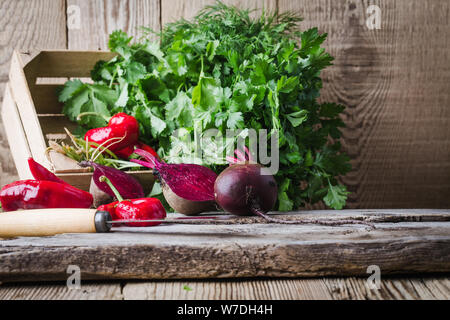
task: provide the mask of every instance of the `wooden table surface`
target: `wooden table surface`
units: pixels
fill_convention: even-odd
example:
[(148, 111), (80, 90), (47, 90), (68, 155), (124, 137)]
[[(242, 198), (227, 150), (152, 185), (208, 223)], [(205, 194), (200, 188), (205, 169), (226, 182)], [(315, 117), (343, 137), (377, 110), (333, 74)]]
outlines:
[(389, 278), (381, 280), (381, 286), (379, 290), (371, 289), (367, 284), (366, 279), (353, 277), (339, 278), (293, 279), (205, 281), (134, 281), (93, 282), (81, 282), (81, 289), (68, 289), (65, 283), (0, 284), (0, 300), (7, 299), (31, 299), (35, 300), (44, 299), (93, 300), (113, 299), (117, 300), (128, 299), (137, 300), (141, 299), (172, 300), (280, 300), (310, 300), (314, 299), (327, 300), (345, 300), (349, 299), (364, 300), (370, 299), (403, 300), (450, 300), (450, 279), (446, 277), (438, 277), (417, 277)]
[[(278, 216), (282, 219), (306, 221), (310, 219), (338, 221), (342, 219), (354, 219), (374, 223), (376, 229), (368, 229), (366, 225), (325, 226), (316, 224), (289, 225), (267, 224), (258, 217), (233, 218), (224, 222), (202, 220), (199, 225), (172, 225), (144, 228), (116, 228), (109, 234), (64, 234), (51, 237), (6, 239), (0, 241), (0, 280), (5, 282), (0, 287), (0, 299), (284, 299), (450, 299), (450, 214), (450, 210), (345, 210), (341, 211), (304, 211)], [(82, 287), (78, 290), (69, 290), (65, 283), (69, 276), (66, 269), (69, 264), (80, 268)], [(368, 266), (379, 266), (381, 280), (379, 289), (370, 288)], [(92, 279), (110, 280), (106, 282), (91, 282)], [(29, 284), (14, 281), (42, 281)]]

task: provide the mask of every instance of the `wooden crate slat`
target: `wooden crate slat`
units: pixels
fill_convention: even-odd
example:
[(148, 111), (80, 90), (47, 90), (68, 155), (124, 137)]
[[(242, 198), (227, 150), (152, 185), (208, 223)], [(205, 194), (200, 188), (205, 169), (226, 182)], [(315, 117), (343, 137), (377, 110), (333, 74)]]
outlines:
[[(67, 31), (68, 45), (68, 49), (77, 50), (88, 50), (107, 49), (108, 45), (109, 35), (116, 30), (122, 30), (126, 32), (136, 40), (144, 35), (140, 27), (145, 26), (159, 33), (161, 19), (160, 15), (161, 11), (160, 4), (168, 0), (161, 1), (159, 0), (129, 0), (125, 1), (119, 0), (97, 1), (75, 0), (67, 0), (67, 7), (74, 6), (80, 8), (81, 16), (80, 28), (69, 28)], [(156, 35), (149, 35), (149, 39), (156, 39)]]
[(62, 112), (63, 104), (59, 102), (57, 97), (56, 90), (62, 85), (52, 84), (42, 84), (34, 86), (31, 92), (36, 109), (36, 114), (58, 114)]
[(31, 62), (24, 68), (26, 73), (31, 69), (35, 69), (38, 77), (90, 77), (90, 72), (99, 60), (103, 60), (107, 61), (113, 58), (117, 54), (104, 51), (79, 51), (57, 50), (50, 51), (43, 51)]
[[(43, 135), (46, 141), (50, 140), (48, 136), (50, 133), (51, 135), (60, 134), (66, 135), (64, 128), (67, 128), (71, 133), (77, 128), (77, 124), (71, 121), (66, 117), (62, 114), (56, 114), (52, 115), (38, 115), (38, 118), (41, 125)], [(66, 143), (72, 144), (69, 139), (66, 139)]]
[(12, 95), (17, 105), (22, 124), (24, 128), (31, 154), (36, 161), (49, 168), (50, 166), (46, 160), (44, 152), (46, 148), (46, 144), (43, 136), (41, 127), (35, 109), (33, 100), (31, 96), (28, 84), (23, 68), (23, 64), (18, 51), (14, 51), (11, 62), (10, 74), (9, 74), (11, 90), (12, 90)]
[(17, 108), (15, 101), (14, 102), (9, 84), (7, 82), (5, 89), (3, 98), (2, 113), (1, 111), (2, 120), (14, 162), (16, 166), (18, 173), (20, 179), (28, 179), (32, 178), (31, 172), (29, 170), (27, 160), (31, 155), (28, 143)]

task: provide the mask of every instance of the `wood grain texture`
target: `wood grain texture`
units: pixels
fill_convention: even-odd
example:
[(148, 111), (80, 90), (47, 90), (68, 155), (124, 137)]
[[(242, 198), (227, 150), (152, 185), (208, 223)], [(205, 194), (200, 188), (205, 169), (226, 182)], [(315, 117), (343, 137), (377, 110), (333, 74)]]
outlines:
[(3, 99), (1, 114), (1, 119), (5, 128), (5, 137), (9, 142), (9, 146), (18, 175), (23, 179), (28, 178), (33, 178), (27, 163), (23, 159), (28, 159), (31, 155), (31, 153), (28, 142), (16, 104), (12, 96), (11, 88), (9, 83), (7, 83), (5, 89)]
[(81, 24), (79, 29), (73, 28), (68, 28), (68, 48), (72, 50), (102, 50), (107, 49), (109, 34), (116, 30), (122, 30), (133, 36), (138, 37), (142, 35), (139, 29), (142, 26), (149, 27), (156, 31), (160, 31), (160, 0), (67, 0), (68, 9), (71, 6), (78, 6), (81, 14)]
[(164, 225), (146, 228), (117, 228), (108, 234), (69, 234), (40, 238), (21, 238), (0, 241), (0, 281), (39, 281), (64, 279), (67, 265), (74, 264), (80, 266), (84, 279), (193, 279), (266, 277), (366, 276), (369, 265), (378, 265), (383, 275), (450, 272), (450, 214), (449, 210), (383, 211), (348, 211), (341, 212), (329, 211), (302, 212), (288, 216), (280, 214), (280, 218), (305, 220), (313, 218), (320, 219), (359, 219), (375, 222), (376, 229), (368, 231), (364, 225), (345, 225), (334, 227), (312, 224), (290, 225), (267, 224), (257, 217), (249, 217), (224, 223), (214, 223), (194, 225)]
[(405, 278), (401, 279), (392, 278), (384, 279), (382, 275), (379, 289), (371, 289), (367, 284), (365, 279), (352, 277), (346, 278), (325, 278), (323, 281), (333, 299), (338, 300), (445, 300), (450, 298), (450, 282), (448, 278), (435, 279), (433, 278)]
[(85, 284), (83, 283), (80, 289), (70, 289), (64, 284), (41, 284), (37, 285), (33, 284), (24, 285), (17, 284), (5, 286), (0, 286), (0, 300), (122, 300), (121, 287), (120, 283), (115, 283), (107, 284), (103, 283), (99, 284), (91, 283)]
[(161, 281), (129, 282), (121, 283), (115, 282), (101, 283), (81, 281), (81, 288), (69, 290), (65, 284), (61, 283), (44, 284), (40, 283), (24, 284), (6, 284), (0, 285), (0, 300), (123, 300), (284, 300), (446, 300), (450, 299), (450, 279), (445, 277), (417, 278), (393, 278), (381, 279), (381, 285), (379, 291), (369, 288), (365, 278), (358, 278), (351, 277), (345, 278), (289, 279), (278, 279), (230, 281)]
[[(173, 22), (181, 18), (184, 18), (188, 20), (193, 18), (204, 6), (212, 4), (216, 1), (212, 0), (194, 0), (190, 1), (178, 0), (161, 0), (161, 20), (163, 25), (169, 22)], [(248, 0), (244, 1), (236, 0), (223, 0), (224, 3), (251, 10), (257, 9), (254, 14), (260, 13), (263, 8), (272, 11), (276, 9), (276, 0)]]
[[(34, 1), (20, 0), (13, 1), (7, 0), (0, 0), (0, 101), (1, 101), (8, 75), (10, 59), (14, 49), (33, 52), (46, 48), (66, 48), (65, 15), (65, 0), (32, 0)], [(9, 146), (5, 136), (4, 127), (0, 121), (0, 186), (9, 183), (17, 179), (17, 173), (9, 151)]]
[(444, 300), (450, 298), (450, 280), (446, 278), (395, 278), (381, 279), (379, 290), (368, 287), (366, 278), (348, 277), (350, 278), (332, 278), (277, 280), (232, 281), (210, 282), (203, 281), (127, 282), (123, 288), (124, 299), (158, 299), (169, 300), (173, 299), (192, 300), (238, 300), (242, 299), (255, 300), (366, 300)]
[[(323, 73), (324, 87), (321, 97), (322, 101), (334, 101), (348, 106), (343, 117), (347, 127), (343, 132), (343, 147), (352, 159), (353, 171), (342, 179), (351, 192), (348, 208), (421, 208), (425, 207), (450, 208), (450, 106), (450, 40), (448, 15), (450, 8), (449, 2), (444, 0), (432, 1), (363, 1), (343, 0), (299, 1), (279, 0), (279, 11), (292, 10), (298, 11), (305, 19), (301, 25), (303, 29), (317, 26), (321, 32), (328, 32), (328, 38), (324, 46), (336, 58), (334, 64)], [(368, 5), (377, 4), (381, 10), (381, 29), (369, 30), (366, 25)]]
[[(28, 142), (28, 146), (31, 152), (31, 156), (38, 162), (46, 166), (45, 155), (45, 150), (47, 147), (37, 115), (36, 110), (31, 92), (34, 85), (34, 80), (30, 82), (29, 76), (25, 72), (26, 67), (19, 52), (15, 50), (11, 59), (11, 66), (9, 76), (9, 84), (11, 88), (11, 92), (17, 107), (20, 117)], [(22, 161), (26, 161), (26, 159), (22, 159)]]
[(332, 297), (325, 282), (321, 279), (298, 280), (293, 279), (291, 280), (266, 280), (244, 281), (222, 281), (218, 282), (194, 281), (175, 281), (159, 282), (127, 282), (123, 288), (123, 295), (125, 300), (173, 300), (177, 299), (186, 300), (291, 300), (304, 300), (313, 299), (330, 300)]

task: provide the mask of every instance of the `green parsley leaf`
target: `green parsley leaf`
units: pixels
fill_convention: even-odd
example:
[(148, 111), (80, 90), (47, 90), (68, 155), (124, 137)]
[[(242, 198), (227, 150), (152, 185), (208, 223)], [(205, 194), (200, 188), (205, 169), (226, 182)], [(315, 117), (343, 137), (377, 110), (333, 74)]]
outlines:
[(329, 183), (328, 192), (324, 198), (325, 199), (323, 199), (326, 205), (334, 209), (339, 210), (343, 208), (347, 199), (347, 195), (351, 193), (347, 191), (347, 190), (345, 186), (339, 184), (339, 185), (334, 186)]
[(63, 88), (60, 92), (58, 98), (59, 102), (66, 102), (70, 99), (74, 97), (74, 95), (85, 88), (85, 84), (80, 81), (79, 79), (74, 79), (76, 80), (70, 80), (66, 82)]
[(302, 110), (289, 114), (286, 115), (287, 119), (289, 120), (293, 127), (297, 127), (303, 123), (307, 118), (307, 116), (308, 112), (305, 110)]

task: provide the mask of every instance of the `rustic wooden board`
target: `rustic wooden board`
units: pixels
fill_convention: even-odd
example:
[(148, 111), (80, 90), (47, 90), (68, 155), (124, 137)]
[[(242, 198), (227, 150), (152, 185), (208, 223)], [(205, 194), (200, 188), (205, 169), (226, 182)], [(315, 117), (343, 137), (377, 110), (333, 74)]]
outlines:
[(45, 151), (47, 147), (42, 131), (36, 111), (30, 89), (34, 84), (28, 85), (27, 78), (24, 69), (25, 64), (22, 60), (21, 55), (18, 51), (14, 51), (11, 61), (11, 67), (9, 75), (11, 92), (17, 107), (20, 117), (28, 142), (28, 146), (31, 152), (32, 157), (38, 162), (43, 164), (46, 163)]
[(133, 36), (137, 37), (142, 36), (142, 32), (138, 29), (143, 26), (148, 27), (158, 32), (160, 29), (160, 0), (97, 0), (93, 1), (79, 0), (67, 0), (67, 7), (73, 6), (78, 7), (81, 20), (80, 28), (68, 28), (68, 48), (72, 50), (103, 50), (108, 48), (107, 44), (109, 38), (109, 34), (116, 30), (122, 30)]
[[(65, 0), (17, 0), (13, 1), (7, 0), (0, 0), (0, 79), (0, 101), (1, 103), (5, 85), (8, 80), (8, 75), (11, 56), (14, 49), (18, 49), (24, 51), (34, 52), (46, 48), (51, 49), (62, 48), (66, 48), (67, 40), (65, 26)], [(9, 147), (4, 130), (3, 125), (0, 120), (0, 186), (17, 180), (18, 176), (13, 160), (9, 151)]]
[[(352, 159), (353, 171), (342, 179), (352, 193), (348, 204), (348, 208), (450, 208), (450, 119), (450, 38), (448, 13), (450, 9), (450, 2), (445, 0), (429, 1), (415, 1), (405, 0), (393, 1), (373, 0), (356, 1), (340, 0), (334, 1), (278, 0), (280, 11), (295, 10), (303, 16), (302, 28), (318, 27), (321, 32), (328, 32), (328, 38), (324, 46), (335, 58), (334, 65), (323, 72), (324, 87), (321, 94), (322, 101), (334, 101), (348, 106), (343, 117), (346, 124), (342, 141), (345, 150)], [(378, 5), (381, 10), (381, 29), (369, 30), (366, 25), (368, 5)]]
[[(188, 20), (193, 18), (203, 8), (208, 5), (214, 4), (215, 0), (197, 0), (193, 1), (175, 0), (163, 0), (161, 3), (161, 19), (162, 25), (167, 23), (176, 21), (179, 19), (184, 18)], [(263, 9), (267, 11), (274, 11), (277, 7), (277, 0), (248, 0), (244, 1), (240, 0), (224, 0), (223, 2), (227, 4), (236, 6), (245, 9), (255, 10), (254, 15), (260, 14)]]
[(31, 172), (23, 159), (27, 159), (31, 156), (31, 152), (28, 146), (28, 141), (22, 124), (17, 106), (12, 96), (12, 95), (9, 83), (6, 83), (1, 112), (1, 119), (3, 121), (7, 134), (6, 138), (8, 139), (17, 172), (22, 179), (28, 178), (32, 178)]
[(79, 289), (69, 289), (66, 285), (56, 284), (42, 284), (38, 286), (29, 284), (27, 285), (18, 285), (0, 286), (0, 299), (3, 300), (119, 300), (123, 299), (121, 292), (121, 287), (120, 283), (108, 284), (89, 283), (84, 285)]
[(236, 218), (226, 222), (205, 222), (199, 225), (168, 225), (151, 228), (117, 228), (110, 234), (70, 234), (40, 238), (20, 238), (0, 241), (0, 281), (58, 280), (67, 278), (66, 271), (68, 265), (79, 265), (84, 279), (171, 279), (265, 277), (358, 276), (367, 275), (367, 266), (379, 265), (382, 275), (398, 274), (450, 272), (450, 210), (346, 210), (341, 212), (331, 211), (305, 211), (284, 218), (295, 219), (344, 219), (351, 218), (374, 222), (377, 228), (369, 232), (364, 225), (349, 225), (334, 227), (308, 224), (302, 225), (285, 225), (269, 224), (256, 217)]
[[(350, 300), (416, 300), (425, 299), (430, 300), (450, 298), (450, 282), (448, 278), (411, 278), (405, 279), (399, 278), (387, 279), (381, 278), (380, 289), (376, 290), (367, 286), (367, 278), (358, 278), (350, 277), (345, 278), (290, 279), (239, 281), (208, 282), (204, 281), (130, 282), (126, 283), (122, 291), (124, 299), (158, 299), (169, 300), (173, 299), (194, 300), (204, 299), (213, 300), (238, 300), (242, 299), (257, 300), (265, 299), (272, 300)], [(186, 290), (185, 286), (190, 287), (190, 291)]]
[(379, 291), (368, 287), (366, 278), (349, 278), (286, 279), (277, 279), (229, 281), (137, 281), (121, 283), (115, 282), (103, 283), (81, 281), (81, 289), (69, 289), (65, 283), (39, 284), (0, 284), (0, 300), (147, 300), (308, 300), (403, 300), (450, 300), (450, 279), (443, 277), (421, 278), (381, 278), (381, 285)]

